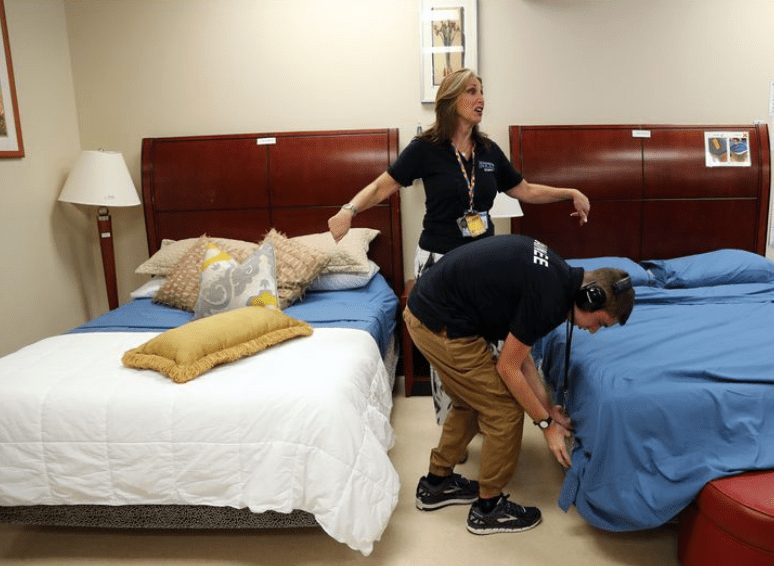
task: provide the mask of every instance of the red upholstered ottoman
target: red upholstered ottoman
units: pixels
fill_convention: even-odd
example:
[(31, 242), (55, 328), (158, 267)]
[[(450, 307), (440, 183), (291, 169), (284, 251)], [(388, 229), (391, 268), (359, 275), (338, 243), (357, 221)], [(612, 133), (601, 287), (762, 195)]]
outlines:
[(683, 512), (680, 519), (678, 546), (679, 558), (682, 566), (774, 566), (774, 471), (746, 473), (709, 482), (702, 490), (694, 503)]

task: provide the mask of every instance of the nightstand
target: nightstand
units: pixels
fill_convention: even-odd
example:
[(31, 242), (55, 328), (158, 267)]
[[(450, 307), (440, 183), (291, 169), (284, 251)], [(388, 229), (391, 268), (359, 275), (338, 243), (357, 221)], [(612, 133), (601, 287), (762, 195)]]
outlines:
[(404, 322), (402, 318), (402, 312), (406, 306), (408, 297), (414, 285), (415, 279), (407, 281), (401, 300), (402, 349), (403, 355), (403, 366), (405, 381), (405, 393), (406, 397), (411, 396), (416, 386), (420, 386), (424, 392), (429, 391), (430, 381), (430, 364), (413, 343)]

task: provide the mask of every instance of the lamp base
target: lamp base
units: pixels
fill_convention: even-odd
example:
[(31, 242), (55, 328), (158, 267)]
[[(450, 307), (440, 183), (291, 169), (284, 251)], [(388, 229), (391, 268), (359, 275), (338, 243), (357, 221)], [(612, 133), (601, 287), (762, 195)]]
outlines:
[(108, 298), (108, 304), (111, 311), (119, 306), (117, 286), (117, 282), (112, 234), (112, 221), (107, 207), (99, 207), (97, 214), (97, 220), (106, 286)]

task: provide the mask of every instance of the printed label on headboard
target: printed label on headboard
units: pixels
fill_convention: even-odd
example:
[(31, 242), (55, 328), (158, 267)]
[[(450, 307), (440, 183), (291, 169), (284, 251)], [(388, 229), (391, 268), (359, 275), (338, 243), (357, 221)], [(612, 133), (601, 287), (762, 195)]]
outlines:
[(632, 134), (633, 138), (650, 138), (652, 133), (648, 130), (632, 130)]
[(276, 138), (274, 137), (270, 137), (266, 138), (257, 138), (256, 141), (257, 145), (275, 145), (276, 143)]

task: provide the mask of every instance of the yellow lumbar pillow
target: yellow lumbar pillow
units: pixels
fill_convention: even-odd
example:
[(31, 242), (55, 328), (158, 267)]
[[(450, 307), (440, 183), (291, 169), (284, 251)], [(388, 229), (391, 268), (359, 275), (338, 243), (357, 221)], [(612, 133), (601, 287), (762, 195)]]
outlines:
[(308, 323), (291, 318), (280, 311), (254, 306), (240, 308), (193, 321), (160, 334), (142, 345), (125, 353), (121, 362), (126, 366), (141, 369), (151, 369), (161, 372), (180, 384), (186, 382), (217, 365), (236, 360), (256, 353), (276, 344), (295, 337), (312, 335), (313, 329)]

